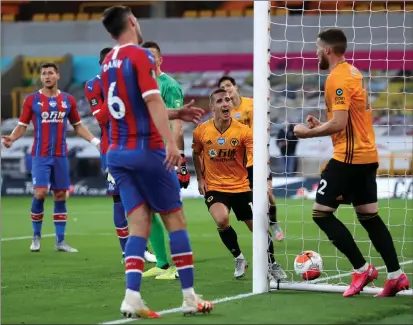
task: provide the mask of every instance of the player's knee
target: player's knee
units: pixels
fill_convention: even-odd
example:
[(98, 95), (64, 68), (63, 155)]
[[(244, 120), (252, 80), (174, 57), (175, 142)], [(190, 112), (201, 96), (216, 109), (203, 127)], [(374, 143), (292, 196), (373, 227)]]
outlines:
[(113, 200), (114, 203), (118, 203), (121, 202), (121, 198), (120, 195), (114, 195), (112, 196)]
[(47, 189), (45, 188), (36, 188), (34, 192), (34, 197), (39, 200), (45, 200), (47, 193)]
[(218, 228), (225, 228), (229, 226), (230, 224), (229, 216), (227, 215), (217, 215), (213, 217)]
[(357, 216), (357, 217), (360, 222), (372, 219), (376, 217), (378, 217), (378, 212), (372, 213), (362, 213), (356, 212)]
[(53, 191), (53, 196), (55, 201), (62, 201), (66, 200), (66, 191), (64, 190)]
[(184, 216), (182, 210), (180, 210), (172, 213), (166, 214), (161, 214), (161, 217), (165, 226), (165, 227), (169, 233), (181, 230), (185, 230), (186, 228), (186, 221)]

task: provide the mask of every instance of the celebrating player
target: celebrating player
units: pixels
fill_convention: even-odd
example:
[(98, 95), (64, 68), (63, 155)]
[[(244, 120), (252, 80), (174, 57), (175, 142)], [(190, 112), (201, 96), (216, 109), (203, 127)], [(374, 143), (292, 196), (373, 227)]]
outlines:
[[(115, 6), (104, 10), (102, 22), (105, 28), (118, 43), (102, 62), (102, 79), (105, 97), (108, 106), (111, 128), (110, 145), (107, 157), (108, 168), (119, 187), (122, 202), (128, 215), (129, 227), (129, 237), (125, 249), (126, 283), (126, 294), (121, 306), (121, 311), (125, 317), (137, 316), (155, 318), (161, 317), (147, 307), (141, 298), (140, 287), (144, 265), (143, 257), (148, 237), (151, 231), (152, 211), (160, 214), (169, 233), (172, 259), (178, 270), (183, 296), (182, 310), (186, 313), (209, 312), (213, 307), (211, 302), (202, 300), (194, 291), (194, 276), (193, 257), (182, 209), (179, 182), (174, 167), (179, 165), (182, 159), (169, 125), (168, 118), (179, 118), (186, 121), (199, 120), (201, 110), (188, 107), (174, 111), (167, 111), (157, 86), (155, 59), (150, 51), (136, 45), (143, 43), (139, 24), (129, 7)], [(166, 141), (166, 151), (164, 143), (162, 139)]]
[[(106, 156), (109, 145), (109, 120), (108, 111), (105, 103), (104, 102), (102, 83), (100, 75), (98, 75), (85, 83), (85, 94), (91, 108), (92, 113), (98, 122), (101, 130), (100, 144), (101, 156), (101, 168), (105, 171), (107, 182), (107, 194), (113, 197), (113, 215), (115, 227), (122, 251), (123, 258), (124, 256), (124, 251), (128, 236), (128, 225), (125, 212), (120, 197), (118, 189), (110, 174), (107, 171)], [(155, 256), (146, 249), (144, 256), (147, 262), (155, 263), (157, 262)], [(99, 64), (101, 64), (106, 55), (113, 49), (111, 48), (105, 48), (101, 50)], [(159, 217), (153, 219), (153, 228), (154, 230), (158, 224), (162, 227), (161, 221)], [(166, 255), (166, 248), (162, 248), (165, 252)], [(165, 246), (165, 242), (163, 242), (163, 246)]]
[(313, 221), (324, 231), (331, 242), (348, 258), (354, 269), (351, 285), (344, 293), (344, 298), (360, 293), (367, 284), (377, 278), (378, 272), (374, 267), (366, 261), (354, 240), (350, 232), (341, 221), (333, 215), (340, 203), (352, 203), (360, 223), (366, 230), (373, 245), (380, 254), (387, 268), (388, 274), (383, 291), (376, 296), (383, 297), (394, 296), (400, 291), (408, 288), (409, 282), (406, 276), (401, 270), (394, 244), (390, 232), (378, 214), (377, 191), (376, 175), (378, 166), (378, 154), (375, 142), (375, 137), (372, 121), (372, 112), (369, 102), (367, 92), (363, 84), (363, 77), (357, 68), (348, 63), (344, 56), (347, 45), (347, 39), (343, 31), (339, 29), (328, 29), (318, 33), (317, 46), (317, 52), (320, 70), (330, 69), (330, 73), (325, 83), (325, 97), (327, 110), (328, 122), (322, 123), (312, 115), (307, 117), (307, 127), (303, 125), (298, 125), (293, 129), (298, 138), (310, 138), (331, 135), (334, 148), (333, 156), (322, 173), (313, 207)]
[[(235, 266), (234, 277), (239, 278), (243, 277), (248, 264), (239, 246), (236, 233), (230, 224), (229, 214), (232, 208), (239, 221), (243, 221), (252, 232), (253, 223), (252, 216), (252, 195), (247, 169), (253, 169), (252, 160), (248, 162), (250, 165), (245, 166), (244, 162), (245, 154), (252, 157), (253, 143), (251, 128), (231, 118), (231, 99), (226, 91), (222, 89), (217, 89), (210, 94), (210, 107), (213, 113), (213, 118), (197, 126), (193, 134), (193, 159), (198, 181), (199, 191), (205, 198), (206, 205), (218, 228), (218, 232), (224, 244), (235, 258)], [(269, 261), (271, 265), (268, 275), (278, 280), (286, 277), (280, 265), (275, 263), (274, 256), (274, 248), (271, 240), (269, 240)]]
[[(183, 93), (181, 88), (177, 81), (165, 73), (161, 69), (162, 60), (161, 51), (159, 45), (152, 41), (147, 41), (140, 45), (150, 50), (155, 58), (157, 83), (160, 89), (161, 96), (168, 110), (176, 110), (183, 106)], [(157, 261), (156, 267), (154, 267), (143, 273), (143, 277), (155, 277), (155, 279), (177, 279), (178, 277), (177, 271), (175, 266), (170, 266), (169, 264), (165, 246), (164, 231), (162, 227), (156, 229), (153, 227), (149, 239), (153, 246), (155, 241), (163, 245), (163, 249), (162, 254), (156, 255)], [(177, 171), (181, 189), (182, 188), (187, 188), (189, 184), (190, 176), (187, 169), (186, 160), (184, 153), (184, 143), (182, 123), (180, 120), (173, 120), (171, 124), (173, 134), (182, 158), (181, 166)]]
[(24, 134), (31, 120), (34, 128), (34, 141), (32, 149), (32, 174), (34, 193), (31, 210), (32, 225), (34, 234), (30, 248), (32, 252), (40, 251), (41, 230), (44, 213), (44, 202), (49, 188), (53, 191), (54, 203), (54, 221), (56, 236), (55, 251), (74, 252), (79, 252), (65, 243), (65, 233), (67, 217), (66, 201), (66, 192), (70, 186), (66, 139), (67, 121), (71, 123), (76, 133), (99, 148), (99, 142), (81, 122), (74, 97), (69, 94), (62, 92), (58, 89), (58, 81), (60, 77), (57, 65), (53, 63), (43, 63), (40, 68), (41, 82), (43, 86), (41, 90), (27, 96), (23, 105), (23, 111), (17, 126), (9, 136), (4, 136), (2, 140), (5, 146), (9, 147)]
[[(233, 106), (232, 111), (232, 118), (248, 126), (253, 130), (253, 100), (254, 99), (240, 96), (235, 79), (229, 76), (222, 76), (218, 82), (218, 87), (225, 90), (229, 95)], [(285, 238), (281, 227), (277, 221), (277, 214), (275, 197), (272, 192), (272, 177), (270, 172), (267, 180), (268, 186), (267, 194), (268, 192), (269, 206), (268, 215), (270, 222), (270, 229), (274, 239), (281, 241)]]

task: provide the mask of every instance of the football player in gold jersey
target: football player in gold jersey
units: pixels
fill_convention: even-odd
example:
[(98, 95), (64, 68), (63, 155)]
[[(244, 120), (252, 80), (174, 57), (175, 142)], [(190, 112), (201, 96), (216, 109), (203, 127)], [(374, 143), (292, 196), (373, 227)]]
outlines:
[(372, 119), (372, 112), (361, 72), (346, 60), (344, 56), (347, 46), (347, 39), (342, 29), (332, 28), (320, 32), (316, 43), (320, 69), (331, 71), (325, 82), (325, 97), (328, 122), (322, 123), (312, 115), (307, 117), (308, 127), (301, 125), (295, 126), (294, 131), (297, 137), (304, 138), (331, 136), (334, 149), (333, 156), (322, 173), (313, 207), (313, 220), (327, 236), (331, 243), (348, 258), (354, 269), (351, 285), (344, 293), (344, 297), (354, 296), (360, 293), (363, 288), (378, 277), (378, 270), (366, 260), (357, 245), (350, 231), (334, 214), (339, 205), (344, 202), (352, 204), (360, 223), (367, 232), (371, 242), (384, 261), (387, 269), (387, 278), (383, 291), (375, 296), (382, 297), (394, 296), (400, 291), (409, 288), (409, 281), (406, 275), (402, 272), (392, 236), (378, 213), (378, 204), (376, 176), (378, 167), (378, 156)]
[[(235, 79), (229, 76), (223, 76), (218, 81), (218, 87), (225, 90), (230, 96), (232, 104), (232, 118), (248, 126), (253, 130), (253, 98), (241, 97)], [(281, 242), (284, 238), (283, 230), (277, 221), (276, 201), (272, 191), (272, 179), (271, 172), (267, 179), (268, 187), (267, 191), (269, 200), (269, 206), (268, 215), (270, 222), (270, 228), (273, 238)]]
[[(231, 99), (224, 89), (217, 89), (210, 94), (210, 107), (213, 112), (213, 118), (197, 126), (193, 133), (193, 160), (198, 182), (199, 191), (205, 198), (205, 202), (211, 215), (216, 223), (221, 240), (234, 257), (235, 261), (235, 268), (234, 277), (239, 278), (243, 277), (248, 264), (238, 244), (237, 235), (230, 222), (229, 214), (232, 209), (238, 221), (243, 221), (251, 231), (253, 227), (252, 212), (252, 192), (250, 188), (250, 173), (253, 163), (252, 152), (253, 148), (252, 129), (231, 117)], [(283, 279), (287, 276), (279, 264), (275, 263), (273, 243), (269, 236), (268, 258), (269, 266), (268, 277), (277, 280)], [(246, 156), (250, 157), (247, 162)]]

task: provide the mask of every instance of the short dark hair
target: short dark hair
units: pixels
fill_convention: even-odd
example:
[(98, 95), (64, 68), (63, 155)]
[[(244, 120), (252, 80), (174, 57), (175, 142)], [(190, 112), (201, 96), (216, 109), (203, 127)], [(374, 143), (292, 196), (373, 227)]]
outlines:
[(39, 68), (39, 72), (41, 73), (42, 69), (49, 68), (53, 68), (57, 74), (59, 71), (57, 64), (52, 62), (44, 62), (46, 63), (42, 63)]
[(221, 83), (225, 81), (230, 81), (232, 85), (236, 86), (237, 85), (235, 79), (227, 75), (225, 75), (219, 79), (217, 85), (219, 88), (221, 84)]
[(131, 9), (126, 6), (113, 6), (104, 10), (103, 15), (102, 22), (106, 30), (116, 39), (120, 36), (121, 33), (125, 30), (126, 26), (127, 19), (132, 13)]
[(341, 29), (335, 28), (332, 28), (321, 31), (318, 35), (318, 38), (324, 42), (331, 47), (334, 53), (339, 54), (344, 54), (346, 50), (347, 46), (347, 39), (345, 34)]
[(221, 93), (225, 93), (227, 92), (223, 89), (220, 88), (213, 90), (210, 95), (209, 98), (210, 102), (211, 101), (213, 97), (217, 94)]
[(161, 54), (161, 50), (159, 46), (156, 42), (152, 41), (145, 41), (145, 42), (141, 44), (141, 47), (149, 49), (150, 48), (156, 49), (159, 53), (160, 54)]
[(106, 56), (112, 49), (113, 48), (107, 47), (105, 48), (104, 48), (100, 51), (100, 55), (99, 64), (101, 65), (104, 60)]

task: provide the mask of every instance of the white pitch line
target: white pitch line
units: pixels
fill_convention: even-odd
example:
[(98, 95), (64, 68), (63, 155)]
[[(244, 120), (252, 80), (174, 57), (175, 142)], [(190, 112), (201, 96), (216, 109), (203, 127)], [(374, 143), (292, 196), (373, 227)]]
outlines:
[[(314, 284), (329, 280), (336, 279), (352, 275), (353, 272), (346, 272), (348, 273), (343, 273), (332, 276), (330, 276), (309, 281), (309, 283)], [(400, 264), (401, 266), (411, 264), (413, 263), (413, 260), (408, 260), (410, 261), (401, 262)], [(386, 268), (386, 266), (380, 266), (375, 268), (378, 270), (381, 270)]]
[[(248, 298), (254, 295), (258, 295), (255, 293), (248, 293), (244, 294), (241, 294), (233, 296), (218, 299), (211, 301), (215, 304), (217, 304), (229, 301)], [(100, 323), (101, 325), (118, 324), (123, 324), (135, 321), (139, 321), (139, 318), (128, 318), (124, 319), (121, 319), (108, 322)], [(162, 315), (180, 312), (181, 311), (181, 307), (177, 308), (175, 308), (159, 311), (161, 312), (157, 312)]]
[[(112, 233), (69, 233), (65, 235), (68, 236), (87, 236), (91, 235), (96, 236), (112, 236), (116, 237), (116, 233), (114, 232)], [(29, 236), (11, 237), (1, 238), (1, 242), (12, 241), (24, 240), (31, 239), (34, 237), (32, 236), (33, 235)], [(216, 233), (211, 233), (195, 234), (193, 233), (189, 235), (193, 237), (210, 238), (214, 238), (214, 237), (218, 238), (218, 234)], [(251, 237), (251, 234), (239, 234), (238, 237), (240, 238), (244, 238)], [(53, 237), (56, 235), (54, 234), (42, 234), (42, 238)]]

